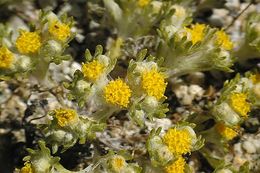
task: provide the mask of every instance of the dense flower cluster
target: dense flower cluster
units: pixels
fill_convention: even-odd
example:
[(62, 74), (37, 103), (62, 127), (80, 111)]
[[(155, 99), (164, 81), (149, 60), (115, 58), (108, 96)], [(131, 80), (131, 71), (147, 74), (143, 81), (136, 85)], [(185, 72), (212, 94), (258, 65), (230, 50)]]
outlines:
[(70, 27), (70, 26), (64, 23), (62, 23), (58, 21), (51, 21), (51, 22), (48, 29), (49, 32), (54, 38), (64, 42), (65, 41), (69, 38), (71, 34)]
[(5, 47), (1, 47), (0, 50), (0, 68), (10, 68), (10, 67), (12, 64), (14, 57), (13, 57), (14, 55)]
[(182, 157), (179, 157), (179, 158), (170, 165), (169, 165), (166, 167), (165, 168), (166, 173), (184, 173), (185, 167), (186, 162), (185, 161)]
[(104, 70), (104, 65), (96, 60), (91, 61), (93, 62), (89, 62), (87, 63), (82, 65), (82, 72), (85, 78), (89, 80), (94, 81), (98, 79), (103, 72)]
[(167, 83), (165, 82), (165, 78), (163, 74), (154, 69), (153, 69), (149, 71), (144, 71), (142, 74), (142, 88), (146, 91), (149, 96), (154, 96), (157, 100), (161, 99), (164, 95), (164, 94), (166, 87)]
[[(4, 55), (4, 62), (1, 61), (2, 66), (0, 66), (4, 70), (1, 70), (0, 75), (11, 76), (15, 74), (27, 74), (34, 77), (39, 81), (43, 81), (46, 77), (49, 66), (50, 63), (54, 63), (59, 64), (64, 60), (68, 60), (70, 57), (70, 55), (63, 55), (64, 51), (67, 46), (66, 43), (68, 43), (73, 36), (71, 29), (73, 22), (72, 20), (67, 18), (63, 18), (63, 23), (54, 13), (47, 11), (49, 12), (41, 12), (39, 15), (39, 20), (33, 24), (36, 26), (32, 29), (26, 27), (14, 29), (15, 28), (7, 28), (7, 30), (11, 32), (2, 31), (5, 33), (1, 38), (3, 46), (1, 46), (1, 59)], [(12, 33), (15, 33), (16, 37), (12, 37)]]
[(186, 129), (181, 129), (177, 130), (176, 128), (172, 128), (174, 129), (169, 129), (165, 135), (164, 134), (163, 139), (164, 143), (168, 146), (169, 150), (174, 154), (178, 155), (185, 154), (191, 152), (192, 142), (192, 138), (188, 130)]
[(112, 104), (115, 105), (121, 106), (123, 107), (127, 107), (129, 103), (129, 100), (131, 96), (131, 91), (128, 85), (121, 80), (122, 79), (117, 79), (117, 80), (109, 82), (107, 86), (104, 89), (104, 97), (107, 102)]
[(21, 31), (19, 36), (16, 41), (16, 46), (19, 52), (24, 54), (35, 53), (38, 51), (42, 44), (40, 35), (36, 32)]

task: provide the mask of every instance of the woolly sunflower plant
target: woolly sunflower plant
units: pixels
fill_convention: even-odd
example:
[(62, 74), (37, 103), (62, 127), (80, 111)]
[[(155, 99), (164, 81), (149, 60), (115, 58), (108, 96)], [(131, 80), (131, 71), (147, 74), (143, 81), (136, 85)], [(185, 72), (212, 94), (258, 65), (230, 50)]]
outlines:
[(66, 17), (66, 15), (58, 17), (54, 13), (50, 12), (41, 11), (39, 14), (39, 18), (37, 22), (33, 26), (30, 30), (27, 26), (27, 28), (17, 30), (13, 30), (12, 32), (19, 32), (17, 39), (10, 36), (11, 32), (7, 32), (1, 37), (0, 58), (4, 60), (0, 63), (0, 76), (12, 76), (16, 74), (30, 73), (40, 81), (44, 81), (50, 63), (60, 64), (64, 60), (70, 59), (70, 55), (63, 55), (64, 51), (68, 44), (75, 34), (71, 30), (74, 21), (70, 18)]
[(197, 136), (193, 129), (194, 124), (184, 124), (186, 123), (174, 126), (168, 130), (165, 134), (160, 134), (161, 130), (160, 128), (156, 130), (152, 130), (150, 134), (146, 144), (148, 152), (150, 156), (152, 165), (158, 167), (162, 169), (167, 173), (171, 173), (175, 171), (178, 172), (184, 172), (185, 169), (189, 169), (185, 162), (183, 158), (182, 158), (184, 154), (189, 154), (193, 151), (200, 149), (203, 145), (204, 141), (201, 136), (197, 137)]

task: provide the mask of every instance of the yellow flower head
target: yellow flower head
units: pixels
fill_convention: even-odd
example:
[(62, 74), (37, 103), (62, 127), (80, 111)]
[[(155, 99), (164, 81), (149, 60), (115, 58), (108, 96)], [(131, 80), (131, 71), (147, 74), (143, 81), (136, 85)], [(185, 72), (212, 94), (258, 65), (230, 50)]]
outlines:
[(142, 77), (142, 81), (141, 83), (142, 87), (147, 94), (147, 95), (152, 96), (154, 96), (157, 100), (161, 99), (164, 95), (164, 94), (167, 84), (165, 81), (165, 76), (161, 73), (156, 70), (157, 69), (153, 69), (148, 71), (143, 72)]
[(131, 95), (131, 91), (129, 87), (125, 82), (120, 79), (116, 79), (118, 80), (111, 81), (104, 89), (104, 97), (106, 101), (107, 102), (111, 104), (116, 105), (122, 107), (126, 107), (128, 106)]
[(221, 123), (217, 123), (216, 125), (216, 129), (222, 136), (228, 140), (231, 140), (238, 135), (237, 131), (233, 130), (233, 129), (226, 126), (225, 124)]
[(223, 30), (220, 30), (216, 32), (216, 36), (217, 36), (216, 40), (216, 44), (222, 47), (226, 50), (230, 50), (233, 49), (233, 44), (229, 37)]
[(58, 21), (53, 21), (55, 22), (51, 22), (49, 26), (48, 30), (51, 35), (58, 40), (62, 41), (66, 41), (70, 36), (71, 32), (71, 30), (69, 26), (69, 25), (62, 23)]
[(38, 51), (41, 46), (41, 39), (40, 35), (36, 32), (21, 31), (20, 35), (17, 39), (16, 42), (16, 46), (19, 52), (25, 54), (32, 53), (36, 53)]
[(112, 169), (116, 172), (120, 172), (125, 168), (126, 164), (125, 159), (121, 156), (114, 156), (110, 161)]
[(185, 161), (182, 157), (179, 157), (176, 161), (169, 165), (164, 168), (166, 169), (164, 169), (166, 173), (184, 173), (185, 167), (186, 162)]
[(165, 135), (163, 137), (163, 142), (167, 145), (169, 149), (173, 154), (178, 155), (185, 154), (191, 152), (192, 142), (192, 138), (188, 130), (186, 129), (181, 129), (171, 128), (173, 129), (169, 129)]
[(103, 73), (104, 69), (104, 65), (98, 61), (96, 60), (91, 61), (93, 62), (89, 62), (87, 63), (82, 65), (82, 71), (85, 78), (92, 81), (96, 81), (100, 76)]
[(204, 35), (204, 31), (206, 27), (206, 25), (205, 24), (201, 24), (195, 23), (197, 24), (192, 25), (191, 28), (185, 28), (186, 32), (188, 32), (190, 34), (192, 43), (194, 44), (198, 42), (203, 40)]
[(138, 5), (139, 7), (143, 7), (147, 6), (150, 2), (152, 0), (138, 0)]
[(31, 163), (27, 163), (29, 162), (25, 163), (25, 166), (21, 168), (23, 169), (20, 170), (20, 173), (34, 173)]
[(250, 103), (245, 99), (247, 99), (247, 95), (243, 93), (232, 93), (230, 97), (230, 102), (232, 107), (236, 112), (242, 116), (242, 117), (247, 118), (248, 114), (249, 111), (250, 113)]
[(0, 68), (10, 68), (11, 65), (13, 61), (14, 57), (12, 53), (13, 52), (10, 52), (7, 48), (2, 46), (1, 48), (0, 46)]
[(260, 83), (260, 73), (256, 74), (254, 74), (250, 75), (249, 79), (250, 77), (250, 81), (251, 79), (254, 84)]
[(72, 122), (76, 121), (78, 116), (77, 115), (76, 111), (72, 109), (56, 109), (55, 111), (54, 109), (55, 116), (57, 120), (58, 125), (62, 127), (67, 126), (67, 125), (72, 123)]

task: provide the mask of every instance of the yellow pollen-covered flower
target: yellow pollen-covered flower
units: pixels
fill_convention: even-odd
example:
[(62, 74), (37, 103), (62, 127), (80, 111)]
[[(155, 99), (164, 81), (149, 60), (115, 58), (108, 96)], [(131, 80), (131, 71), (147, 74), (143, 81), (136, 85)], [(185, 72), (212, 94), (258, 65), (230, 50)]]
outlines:
[(96, 81), (100, 76), (103, 73), (104, 69), (104, 65), (98, 61), (97, 60), (93, 60), (92, 62), (85, 63), (85, 64), (83, 63), (82, 67), (82, 71), (85, 78), (92, 81)]
[(138, 0), (138, 5), (139, 7), (143, 7), (147, 6), (150, 2), (152, 0)]
[(141, 83), (142, 87), (147, 94), (147, 95), (152, 96), (154, 96), (157, 100), (161, 99), (164, 95), (164, 94), (167, 84), (165, 81), (165, 76), (161, 73), (156, 70), (157, 69), (151, 69), (153, 70), (143, 72), (142, 76), (142, 80)]
[(13, 61), (14, 57), (12, 53), (13, 52), (10, 52), (7, 48), (2, 46), (1, 48), (0, 46), (0, 68), (10, 68), (11, 65)]
[(70, 29), (69, 25), (62, 23), (58, 21), (53, 21), (55, 22), (51, 22), (48, 29), (49, 33), (57, 39), (61, 41), (65, 41), (69, 38), (71, 33), (71, 29)]
[(200, 41), (202, 41), (202, 40), (204, 36), (204, 31), (206, 27), (206, 25), (205, 24), (201, 24), (195, 23), (197, 24), (192, 25), (191, 28), (185, 28), (186, 32), (188, 32), (190, 34), (192, 43), (195, 44)]
[(163, 142), (167, 145), (169, 149), (173, 154), (178, 155), (185, 154), (191, 152), (192, 143), (192, 139), (190, 134), (188, 130), (186, 129), (181, 129), (171, 128), (173, 129), (169, 129), (165, 135), (163, 137)]
[(260, 74), (258, 73), (259, 74), (254, 74), (250, 75), (249, 79), (250, 77), (250, 79), (253, 83), (254, 84), (260, 83)]
[(216, 32), (216, 36), (217, 36), (216, 40), (216, 44), (222, 47), (226, 50), (230, 50), (233, 49), (233, 44), (229, 37), (223, 30), (220, 30)]
[(25, 166), (21, 168), (23, 169), (20, 170), (20, 173), (34, 173), (31, 163), (27, 163), (29, 162), (25, 163)]
[(176, 161), (169, 165), (164, 168), (166, 169), (164, 169), (166, 173), (184, 173), (185, 167), (186, 162), (185, 162), (184, 158), (180, 157), (176, 160)]
[(55, 111), (54, 109), (55, 116), (57, 120), (58, 125), (62, 127), (63, 127), (67, 125), (76, 120), (77, 120), (77, 116), (78, 118), (76, 111), (72, 109), (56, 109)]
[(104, 89), (104, 97), (106, 101), (107, 102), (111, 104), (116, 105), (122, 107), (126, 107), (128, 106), (131, 95), (131, 91), (129, 87), (125, 82), (120, 79), (116, 79), (118, 80), (111, 81)]
[(221, 123), (217, 123), (216, 126), (217, 131), (225, 138), (228, 140), (231, 140), (238, 135), (237, 131), (232, 129), (232, 128), (226, 126), (225, 124)]
[(248, 114), (249, 111), (250, 113), (250, 103), (245, 99), (247, 99), (247, 95), (243, 93), (235, 93), (231, 94), (230, 98), (230, 102), (233, 109), (242, 116), (242, 117), (247, 118)]
[(119, 156), (116, 156), (111, 159), (111, 164), (112, 168), (115, 172), (119, 172), (124, 169), (124, 168), (126, 165), (125, 159), (123, 157)]
[(16, 42), (16, 46), (19, 52), (22, 53), (26, 54), (31, 53), (36, 53), (39, 49), (41, 46), (41, 39), (40, 35), (36, 32), (21, 31), (20, 36), (17, 38)]

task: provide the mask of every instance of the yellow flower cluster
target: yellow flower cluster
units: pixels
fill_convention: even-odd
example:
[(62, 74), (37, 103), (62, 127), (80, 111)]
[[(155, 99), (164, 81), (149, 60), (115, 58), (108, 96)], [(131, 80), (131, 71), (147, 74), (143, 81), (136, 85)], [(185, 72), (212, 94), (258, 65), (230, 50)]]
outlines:
[(192, 139), (190, 134), (188, 130), (187, 129), (183, 129), (171, 128), (173, 129), (169, 129), (165, 135), (163, 136), (163, 140), (166, 145), (167, 145), (169, 149), (173, 154), (178, 155), (185, 154), (191, 152), (192, 143)]
[(113, 171), (120, 173), (118, 172), (120, 172), (125, 168), (126, 164), (125, 159), (121, 156), (116, 156), (111, 159), (111, 164)]
[(250, 104), (251, 103), (247, 102), (247, 95), (244, 93), (232, 93), (230, 97), (230, 102), (233, 109), (242, 116), (242, 117), (247, 118), (248, 114), (249, 111), (250, 113)]
[(73, 121), (77, 120), (77, 114), (75, 110), (71, 109), (56, 109), (55, 111), (54, 109), (55, 116), (57, 120), (58, 125), (62, 127), (66, 126), (72, 122), (75, 122)]
[(93, 62), (84, 63), (82, 66), (82, 72), (85, 78), (92, 81), (96, 81), (100, 76), (103, 73), (104, 69), (104, 65), (98, 61), (96, 60), (91, 61)]
[(154, 96), (157, 100), (161, 99), (164, 95), (164, 94), (167, 84), (165, 81), (165, 76), (161, 73), (156, 70), (157, 69), (153, 69), (149, 71), (145, 71), (142, 75), (142, 81), (141, 83), (142, 87), (146, 93), (150, 96)]
[(34, 173), (33, 169), (31, 164), (27, 162), (27, 164), (26, 162), (24, 167), (22, 167), (22, 169), (20, 171), (20, 173)]
[(71, 31), (69, 25), (62, 23), (58, 21), (53, 21), (55, 22), (51, 22), (48, 29), (49, 33), (56, 39), (64, 42), (65, 41), (70, 37)]
[(180, 157), (178, 159), (171, 164), (165, 167), (165, 169), (164, 169), (166, 173), (184, 173), (185, 167), (186, 162), (185, 162), (184, 158)]
[(199, 24), (197, 23), (193, 25), (192, 24), (191, 28), (187, 28), (187, 27), (185, 28), (186, 32), (190, 34), (192, 43), (193, 43), (193, 45), (200, 41), (202, 41), (202, 40), (204, 36), (204, 31), (206, 27), (206, 25), (204, 24)]
[(216, 32), (216, 36), (217, 36), (216, 40), (216, 44), (220, 46), (226, 50), (230, 50), (233, 49), (233, 44), (229, 37), (223, 30), (220, 30)]
[(231, 140), (238, 135), (237, 131), (233, 130), (233, 129), (226, 126), (225, 124), (221, 123), (217, 123), (216, 126), (217, 131), (225, 138), (228, 140)]
[(152, 0), (138, 0), (138, 5), (139, 7), (143, 7), (147, 6), (150, 2)]
[(13, 61), (14, 57), (12, 53), (12, 52), (9, 51), (6, 47), (2, 46), (1, 48), (0, 46), (0, 68), (10, 68), (11, 65)]
[(35, 53), (38, 51), (41, 46), (41, 39), (40, 35), (36, 32), (21, 31), (20, 35), (17, 39), (16, 42), (16, 46), (19, 52), (24, 54)]
[(120, 79), (116, 79), (118, 80), (111, 81), (104, 89), (104, 97), (106, 101), (107, 102), (111, 104), (116, 105), (122, 107), (126, 107), (128, 106), (131, 95), (131, 91), (129, 87), (125, 82)]

